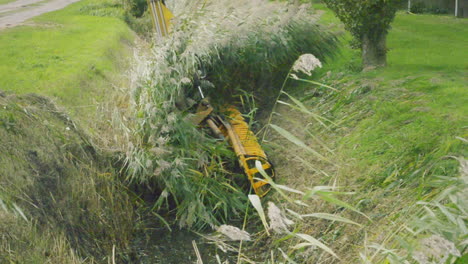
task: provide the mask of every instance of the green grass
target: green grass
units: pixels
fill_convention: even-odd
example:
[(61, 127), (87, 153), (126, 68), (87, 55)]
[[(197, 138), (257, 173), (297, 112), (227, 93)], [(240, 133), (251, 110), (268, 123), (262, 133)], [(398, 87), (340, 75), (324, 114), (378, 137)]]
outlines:
[(0, 0), (0, 5), (6, 4), (12, 2), (17, 1), (15, 0)]
[[(349, 154), (361, 157), (365, 166), (378, 162), (382, 164), (394, 159), (427, 154), (435, 149), (441, 150), (438, 156), (448, 154), (453, 148), (460, 150), (461, 142), (454, 137), (466, 135), (464, 128), (467, 121), (468, 101), (466, 90), (468, 67), (464, 46), (468, 39), (468, 21), (450, 16), (428, 15), (410, 15), (402, 12), (397, 15), (388, 37), (388, 67), (370, 72), (359, 72), (360, 52), (349, 48), (348, 42), (352, 39), (347, 32), (343, 36), (343, 46), (340, 57), (327, 65), (317, 74), (318, 78), (328, 71), (332, 73), (330, 78), (324, 78), (324, 82), (332, 83), (338, 86), (349, 86), (343, 93), (347, 96), (339, 99), (334, 111), (351, 111), (371, 112), (370, 116), (357, 123), (350, 137), (342, 140), (348, 148), (358, 143), (359, 147)], [(338, 25), (339, 21), (328, 10), (322, 18), (323, 23)], [(323, 5), (315, 4), (316, 8), (326, 10)]]
[(104, 1), (97, 3), (91, 1), (81, 1), (62, 10), (42, 15), (33, 19), (30, 24), (0, 31), (0, 48), (2, 52), (0, 56), (0, 89), (21, 94), (32, 92), (57, 98), (62, 105), (69, 106), (87, 106), (103, 100), (109, 88), (123, 68), (123, 58), (127, 57), (130, 53), (128, 46), (133, 40), (134, 34), (122, 20), (116, 17), (95, 16), (90, 14), (101, 15), (97, 11), (99, 7), (104, 15), (112, 15), (110, 6), (114, 2)]
[[(459, 175), (459, 163), (448, 156), (466, 157), (468, 153), (465, 143), (458, 138), (468, 138), (466, 129), (468, 106), (467, 86), (468, 66), (465, 47), (468, 40), (468, 21), (450, 16), (430, 15), (414, 15), (398, 13), (388, 37), (388, 67), (368, 72), (361, 72), (359, 50), (350, 49), (351, 36), (345, 32), (337, 18), (321, 4), (314, 4), (315, 8), (325, 11), (320, 21), (342, 34), (341, 55), (315, 73), (315, 78), (340, 90), (338, 93), (326, 93), (308, 85), (292, 86), (287, 89), (315, 112), (339, 124), (329, 131), (314, 120), (307, 120), (302, 116), (281, 109), (282, 118), (272, 121), (291, 131), (304, 131), (304, 124), (312, 123), (308, 131), (334, 150), (334, 154), (328, 153), (305, 133), (301, 138), (309, 145), (334, 162), (335, 167), (306, 157), (317, 171), (326, 171), (328, 176), (318, 173), (305, 174), (294, 170), (290, 172), (281, 168), (284, 159), (289, 159), (287, 167), (304, 166), (294, 161), (297, 153), (293, 151), (287, 157), (289, 150), (280, 142), (272, 142), (280, 146), (273, 153), (273, 160), (278, 159), (277, 167), (284, 183), (295, 187), (310, 183), (318, 185), (336, 183), (344, 188), (356, 191), (356, 195), (348, 197), (346, 201), (357, 206), (362, 211), (372, 217), (374, 222), (366, 225), (367, 241), (379, 243), (384, 236), (395, 232), (398, 225), (411, 219), (415, 203), (419, 201), (429, 201), (450, 184), (450, 180), (435, 182), (439, 176), (447, 176), (453, 179)], [(329, 234), (316, 232), (316, 226), (311, 227), (311, 232), (332, 244), (343, 245), (334, 249), (350, 263), (357, 261), (355, 251), (362, 250), (363, 238), (362, 233), (355, 231), (353, 235), (335, 228)], [(388, 242), (385, 246), (391, 247), (396, 245)], [(309, 259), (310, 264), (319, 259)], [(450, 201), (443, 200), (450, 207)], [(343, 236), (348, 241), (344, 245)]]
[[(339, 82), (354, 82), (355, 93), (347, 97), (345, 104), (358, 104), (361, 110), (372, 111), (373, 115), (358, 124), (352, 136), (344, 140), (346, 146), (359, 145), (350, 155), (361, 157), (364, 166), (379, 163), (383, 166), (390, 161), (409, 163), (413, 162), (415, 157), (424, 157), (432, 153), (438, 158), (450, 154), (460, 153), (462, 144), (455, 136), (464, 136), (468, 106), (466, 90), (468, 64), (464, 57), (463, 45), (468, 41), (468, 21), (446, 16), (420, 15), (416, 16), (399, 13), (388, 38), (388, 67), (372, 72), (354, 74), (343, 78)], [(368, 94), (356, 95), (362, 87), (372, 89)], [(335, 68), (334, 71), (346, 69)]]

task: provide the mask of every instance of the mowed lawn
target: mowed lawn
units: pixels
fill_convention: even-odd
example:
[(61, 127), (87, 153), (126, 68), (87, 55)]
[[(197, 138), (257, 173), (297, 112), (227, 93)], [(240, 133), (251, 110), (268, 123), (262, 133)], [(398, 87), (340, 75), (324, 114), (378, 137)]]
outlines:
[[(391, 29), (388, 40), (388, 67), (377, 71), (359, 74), (357, 78), (370, 79), (373, 97), (367, 97), (369, 108), (374, 114), (359, 125), (354, 138), (349, 143), (363, 146), (354, 153), (368, 159), (367, 165), (375, 161), (384, 164), (390, 161), (406, 166), (412, 166), (426, 159), (439, 159), (446, 155), (467, 156), (467, 152), (463, 142), (456, 137), (467, 138), (468, 88), (468, 55), (467, 51), (468, 35), (468, 20), (455, 18), (451, 16), (421, 15), (414, 15), (399, 13)], [(459, 173), (454, 169), (443, 173)], [(388, 183), (395, 179), (386, 179)]]
[(107, 93), (103, 89), (111, 84), (114, 75), (119, 74), (122, 69), (121, 63), (130, 53), (129, 47), (135, 36), (122, 19), (113, 16), (118, 16), (121, 11), (113, 7), (116, 1), (89, 1), (85, 0), (71, 5), (62, 10), (45, 14), (28, 21), (25, 25), (0, 31), (0, 90), (13, 92), (21, 94), (28, 93), (36, 93), (57, 98), (59, 102), (66, 106), (77, 106), (88, 105), (100, 100)]

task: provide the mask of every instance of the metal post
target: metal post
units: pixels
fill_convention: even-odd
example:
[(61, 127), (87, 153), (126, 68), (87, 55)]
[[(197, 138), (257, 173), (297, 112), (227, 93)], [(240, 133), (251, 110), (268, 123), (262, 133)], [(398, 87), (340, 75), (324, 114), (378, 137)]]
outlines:
[(408, 8), (407, 12), (410, 13), (411, 11), (411, 0), (408, 0)]
[(148, 7), (151, 13), (152, 18), (154, 27), (158, 36), (161, 38), (167, 35), (168, 33), (168, 28), (164, 14), (164, 11), (161, 0), (147, 0), (148, 4)]
[(157, 1), (157, 4), (158, 18), (160, 22), (161, 28), (162, 36), (166, 36), (168, 32), (166, 31), (168, 30), (167, 27), (164, 15), (164, 11), (163, 10), (161, 1)]
[(458, 5), (459, 1), (457, 0), (455, 0), (455, 17), (458, 17)]

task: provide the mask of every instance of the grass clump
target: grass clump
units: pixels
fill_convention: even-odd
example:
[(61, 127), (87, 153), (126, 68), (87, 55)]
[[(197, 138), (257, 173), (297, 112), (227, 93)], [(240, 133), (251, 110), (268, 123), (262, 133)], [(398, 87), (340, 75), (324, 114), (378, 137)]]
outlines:
[(235, 101), (234, 91), (239, 88), (250, 91), (257, 91), (257, 85), (270, 86), (270, 91), (274, 91), (274, 80), (277, 74), (288, 70), (294, 60), (290, 57), (310, 50), (322, 59), (330, 55), (335, 43), (334, 37), (316, 24), (316, 19), (307, 8), (266, 1), (243, 1), (234, 3), (230, 1), (176, 1), (168, 4), (175, 14), (174, 29), (170, 37), (158, 41), (150, 57), (141, 58), (134, 95), (136, 126), (132, 132), (139, 138), (128, 152), (126, 164), (130, 181), (161, 189), (163, 194), (155, 203), (155, 210), (175, 208), (179, 226), (198, 227), (218, 225), (243, 211), (247, 200), (239, 189), (229, 169), (233, 166), (223, 163), (227, 160), (235, 160), (226, 145), (217, 143), (185, 121), (182, 113), (191, 107), (190, 101), (199, 100), (198, 85), (216, 103)]

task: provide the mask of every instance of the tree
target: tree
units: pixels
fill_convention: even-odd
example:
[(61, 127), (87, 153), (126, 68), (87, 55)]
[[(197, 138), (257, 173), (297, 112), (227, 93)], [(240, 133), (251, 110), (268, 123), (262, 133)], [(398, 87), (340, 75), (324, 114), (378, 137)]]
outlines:
[(385, 66), (387, 50), (386, 45), (386, 38), (390, 25), (394, 18), (398, 7), (401, 6), (402, 0), (323, 0), (328, 7), (333, 10), (340, 20), (344, 23), (345, 27), (353, 36), (358, 42), (361, 48), (362, 54), (363, 65), (365, 69)]

